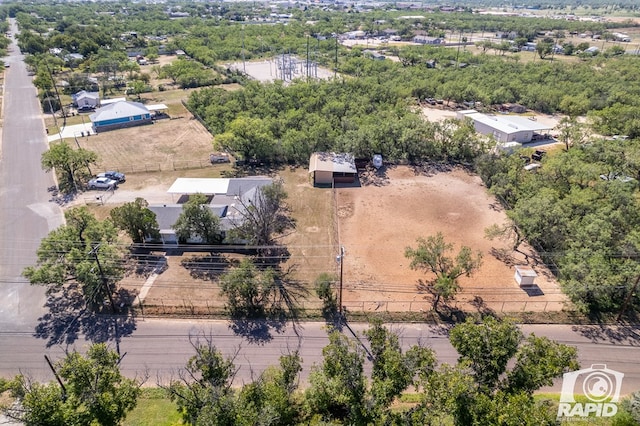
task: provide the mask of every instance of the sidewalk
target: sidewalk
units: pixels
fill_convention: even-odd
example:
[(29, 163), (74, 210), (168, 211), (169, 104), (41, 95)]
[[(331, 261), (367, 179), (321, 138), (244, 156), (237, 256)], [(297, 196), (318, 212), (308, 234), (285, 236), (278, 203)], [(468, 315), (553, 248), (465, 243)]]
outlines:
[(62, 128), (59, 133), (53, 134), (48, 135), (48, 141), (49, 143), (57, 141), (68, 138), (81, 137), (84, 132), (85, 137), (87, 134), (94, 135), (96, 134), (92, 128), (92, 125), (89, 121), (89, 123), (74, 125), (67, 126)]

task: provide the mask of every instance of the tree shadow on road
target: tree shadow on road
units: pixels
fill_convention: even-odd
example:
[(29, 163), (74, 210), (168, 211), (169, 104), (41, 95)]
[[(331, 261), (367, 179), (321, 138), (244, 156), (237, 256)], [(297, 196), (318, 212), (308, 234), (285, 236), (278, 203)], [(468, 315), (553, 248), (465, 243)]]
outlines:
[(231, 321), (230, 328), (235, 334), (244, 337), (249, 343), (258, 344), (264, 344), (270, 342), (273, 338), (273, 333), (282, 334), (285, 330), (287, 322), (287, 318), (236, 318)]
[(115, 341), (117, 347), (122, 337), (130, 335), (136, 328), (135, 318), (128, 310), (134, 295), (126, 290), (122, 289), (113, 297), (118, 311), (112, 315), (111, 308), (107, 303), (100, 311), (93, 311), (87, 308), (82, 294), (75, 283), (64, 287), (57, 292), (49, 292), (45, 306), (50, 311), (39, 318), (39, 323), (35, 328), (34, 336), (48, 341), (45, 346), (50, 347), (56, 345), (71, 345), (80, 337), (96, 343), (102, 342)]
[(640, 334), (635, 326), (627, 326), (623, 325), (619, 326), (613, 326), (609, 324), (594, 324), (590, 325), (573, 325), (572, 330), (594, 342), (605, 342), (633, 346), (640, 346)]

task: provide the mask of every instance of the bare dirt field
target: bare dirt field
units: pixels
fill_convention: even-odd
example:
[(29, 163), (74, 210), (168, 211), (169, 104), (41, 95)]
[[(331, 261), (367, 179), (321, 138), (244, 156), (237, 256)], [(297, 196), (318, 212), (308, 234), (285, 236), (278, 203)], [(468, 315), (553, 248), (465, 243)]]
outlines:
[[(462, 244), (482, 253), (483, 263), (479, 271), (469, 278), (461, 277), (460, 282), (463, 289), (453, 304), (465, 309), (474, 309), (470, 302), (477, 304), (482, 300), (488, 308), (497, 311), (549, 311), (562, 309), (565, 298), (548, 269), (533, 260), (526, 261), (524, 256), (512, 256), (505, 261), (497, 258), (491, 253), (507, 247), (505, 242), (486, 240), (483, 229), (493, 224), (503, 224), (506, 218), (504, 211), (494, 198), (487, 193), (479, 177), (457, 168), (447, 171), (416, 170), (405, 165), (385, 169), (362, 178), (362, 187), (340, 188), (337, 195), (337, 211), (339, 219), (339, 241), (345, 247), (343, 304), (352, 310), (403, 311), (430, 310), (431, 297), (428, 293), (416, 291), (418, 280), (430, 277), (422, 272), (411, 270), (403, 252), (407, 246), (416, 247), (416, 239), (442, 232), (446, 241), (453, 243), (457, 251)], [(536, 281), (540, 291), (533, 295), (522, 290), (514, 280), (514, 264), (530, 265), (538, 274)]]

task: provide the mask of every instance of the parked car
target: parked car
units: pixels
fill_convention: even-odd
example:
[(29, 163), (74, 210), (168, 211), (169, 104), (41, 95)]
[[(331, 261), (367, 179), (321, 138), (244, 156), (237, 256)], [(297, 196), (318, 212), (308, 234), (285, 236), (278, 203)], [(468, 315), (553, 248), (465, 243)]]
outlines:
[(219, 163), (228, 163), (230, 162), (230, 158), (228, 154), (224, 153), (219, 153), (221, 154), (211, 154), (210, 157), (210, 161), (212, 164)]
[(104, 178), (104, 177), (117, 181), (118, 183), (122, 183), (126, 181), (126, 177), (124, 173), (122, 173), (115, 171), (105, 171), (107, 172), (100, 173), (96, 176), (99, 178)]
[(541, 161), (542, 159), (546, 154), (546, 152), (545, 151), (537, 150), (532, 154), (531, 158), (535, 161)]
[(91, 179), (88, 183), (88, 189), (92, 190), (95, 189), (116, 189), (118, 184), (116, 180), (111, 179), (107, 177), (96, 177), (98, 178)]

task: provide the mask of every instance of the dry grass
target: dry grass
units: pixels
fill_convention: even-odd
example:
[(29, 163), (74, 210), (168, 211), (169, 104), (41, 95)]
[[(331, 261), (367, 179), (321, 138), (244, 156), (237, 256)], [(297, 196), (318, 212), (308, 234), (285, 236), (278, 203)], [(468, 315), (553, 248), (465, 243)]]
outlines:
[[(191, 163), (196, 167), (198, 162), (208, 163), (208, 157), (212, 150), (212, 135), (194, 118), (179, 101), (188, 95), (187, 91), (179, 91), (183, 97), (175, 96), (174, 92), (162, 92), (158, 95), (154, 94), (153, 102), (167, 102), (172, 118), (155, 121), (154, 124), (105, 132), (97, 135), (78, 139), (79, 145), (84, 148), (97, 153), (99, 157), (98, 166), (102, 169), (115, 169), (130, 173), (177, 168), (183, 168), (184, 164)], [(174, 97), (160, 96), (165, 93)]]

